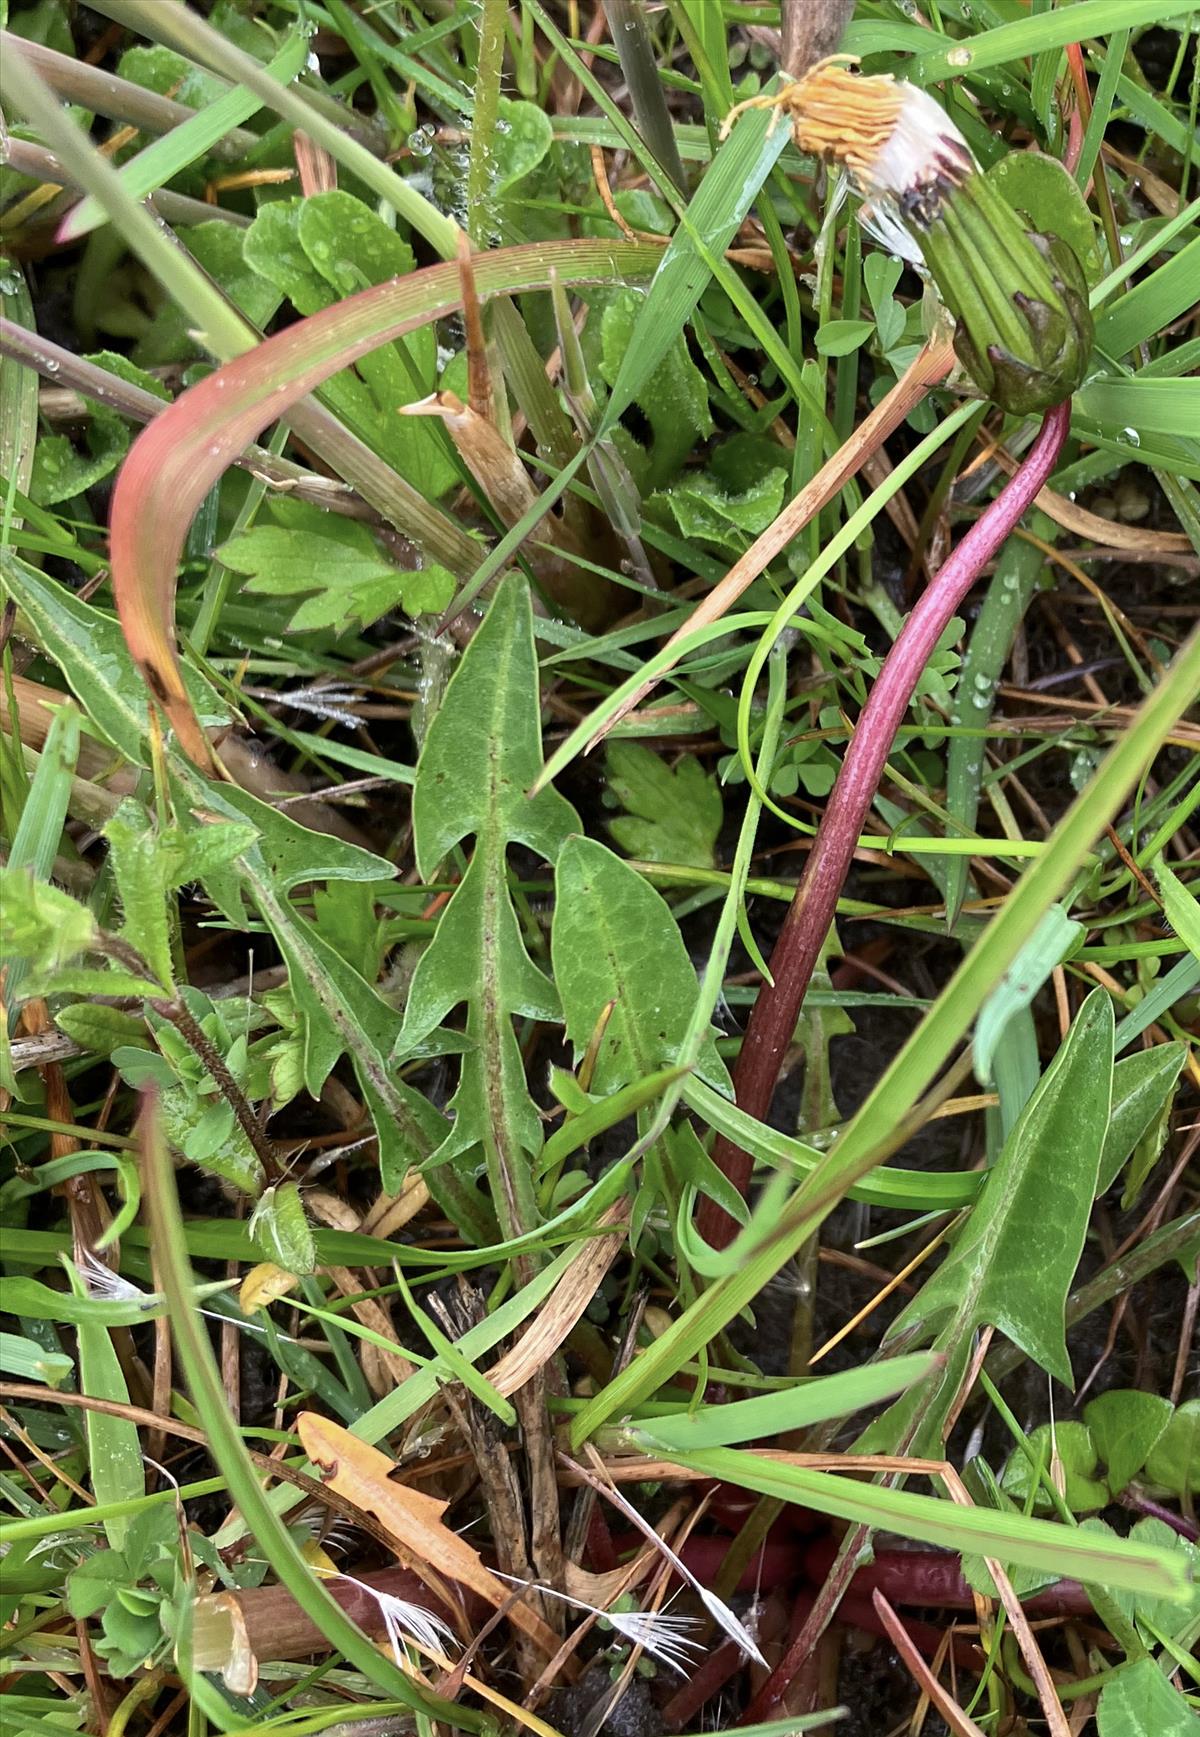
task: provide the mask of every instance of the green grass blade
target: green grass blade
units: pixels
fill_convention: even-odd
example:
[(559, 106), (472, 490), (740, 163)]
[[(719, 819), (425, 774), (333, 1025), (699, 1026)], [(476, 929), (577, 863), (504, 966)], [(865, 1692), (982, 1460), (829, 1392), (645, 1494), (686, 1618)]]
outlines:
[(784, 1463), (736, 1449), (716, 1448), (707, 1451), (670, 1454), (671, 1459), (691, 1469), (785, 1501), (798, 1502), (835, 1517), (965, 1553), (981, 1553), (1005, 1562), (1130, 1592), (1155, 1592), (1169, 1598), (1183, 1593), (1188, 1582), (1183, 1554), (1008, 1512), (959, 1505), (927, 1495), (875, 1484), (864, 1484), (830, 1473)]
[(933, 1353), (923, 1352), (805, 1382), (790, 1390), (766, 1394), (747, 1400), (657, 1416), (630, 1429), (632, 1439), (644, 1452), (686, 1453), (745, 1442), (805, 1428), (839, 1418), (887, 1399), (926, 1378), (938, 1360)]
[(266, 1497), (229, 1409), (226, 1395), (204, 1326), (194, 1301), (194, 1280), (183, 1237), (183, 1223), (169, 1154), (158, 1130), (156, 1104), (148, 1096), (143, 1102), (141, 1121), (145, 1186), (155, 1247), (172, 1325), (175, 1346), (195, 1404), (205, 1420), (211, 1451), (246, 1524), (283, 1585), (333, 1646), (340, 1650), (371, 1682), (423, 1715), (444, 1720), (459, 1729), (480, 1730), (480, 1716), (429, 1698), (351, 1622), (317, 1577)]
[(66, 705), (56, 712), (39, 759), (37, 771), (31, 783), (8, 857), (9, 868), (26, 868), (38, 881), (50, 878), (67, 814), (72, 782), (80, 747), (80, 715), (72, 705)]
[(1181, 436), (1190, 441), (1200, 440), (1200, 379), (1134, 378), (1124, 379), (1097, 379), (1087, 382), (1077, 396), (1079, 412), (1118, 431), (1132, 429), (1139, 442), (1149, 433)]
[[(87, 1411), (85, 1424), (92, 1488), (98, 1504), (120, 1506), (145, 1494), (144, 1464), (137, 1426), (130, 1419), (95, 1410)], [(129, 1395), (122, 1367), (108, 1329), (84, 1312), (75, 1326), (81, 1388), (88, 1396), (128, 1405)], [(124, 1544), (130, 1520), (119, 1512), (104, 1522), (109, 1547), (118, 1551)], [(87, 1290), (75, 1268), (68, 1265), (68, 1275), (76, 1297), (86, 1298)]]
[(961, 78), (965, 72), (979, 71), (1095, 37), (1164, 21), (1162, 0), (1075, 0), (1072, 4), (1007, 23), (983, 32), (959, 46), (921, 56), (906, 74), (913, 82), (923, 85)]
[(1200, 981), (1200, 961), (1189, 954), (1177, 962), (1164, 976), (1156, 980), (1136, 1006), (1118, 1025), (1115, 1034), (1115, 1044), (1118, 1053), (1127, 1047), (1179, 1000), (1190, 993)]
[(1188, 948), (1196, 961), (1200, 964), (1200, 904), (1192, 887), (1185, 884), (1174, 871), (1164, 857), (1159, 857), (1153, 869), (1162, 896), (1165, 916), (1179, 938)]
[(179, 4), (162, 5), (161, 0), (98, 0), (97, 8), (107, 16), (195, 60), (256, 95), (264, 105), (310, 137), (396, 211), (444, 259), (454, 258), (460, 228), (338, 124), (303, 89), (280, 86), (269, 72), (198, 15)]
[[(195, 114), (191, 119), (155, 141), (116, 171), (130, 197), (139, 200), (158, 189), (189, 165), (206, 155), (223, 136), (259, 111), (262, 98), (242, 88), (235, 88)], [(308, 38), (299, 32), (288, 37), (278, 52), (263, 70), (267, 76), (283, 85), (291, 82), (304, 66), (308, 52)], [(93, 196), (87, 196), (68, 214), (59, 227), (57, 239), (60, 244), (81, 239), (107, 221), (105, 210)]]
[[(27, 494), (34, 462), (38, 414), (38, 381), (33, 373), (6, 355), (0, 357), (0, 477), (3, 494), (0, 498), (0, 543), (8, 544), (14, 525), (21, 523), (13, 514), (13, 492)], [(24, 272), (0, 256), (0, 317), (33, 334), (36, 330), (33, 304)]]
[[(703, 1082), (692, 1077), (681, 1094), (689, 1107), (717, 1132), (774, 1168), (786, 1168), (799, 1177), (812, 1176), (827, 1156), (815, 1148), (755, 1120)], [(933, 1172), (911, 1171), (883, 1165), (850, 1187), (849, 1198), (899, 1211), (951, 1210), (970, 1204), (977, 1196), (983, 1178), (975, 1172)]]
[[(1097, 309), (1107, 302), (1119, 286), (1153, 260), (1172, 240), (1200, 218), (1200, 198), (1197, 198), (1154, 232), (1150, 239), (1132, 253), (1091, 291), (1089, 301), (1092, 308)], [(1127, 294), (1133, 297), (1144, 286), (1139, 285)], [(1103, 324), (1103, 318), (1097, 324), (1098, 334)]]

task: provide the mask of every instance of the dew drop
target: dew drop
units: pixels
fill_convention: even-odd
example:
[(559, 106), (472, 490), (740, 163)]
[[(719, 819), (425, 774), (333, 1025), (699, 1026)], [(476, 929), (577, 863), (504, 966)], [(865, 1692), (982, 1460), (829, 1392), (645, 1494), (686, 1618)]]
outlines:
[(947, 57), (948, 63), (957, 67), (967, 67), (972, 63), (973, 55), (970, 49), (963, 47), (958, 47), (948, 52)]

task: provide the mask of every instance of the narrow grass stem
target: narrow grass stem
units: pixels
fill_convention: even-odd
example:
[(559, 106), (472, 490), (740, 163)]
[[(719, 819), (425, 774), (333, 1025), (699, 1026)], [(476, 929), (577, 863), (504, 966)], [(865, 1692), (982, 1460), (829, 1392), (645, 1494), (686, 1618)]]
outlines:
[[(15, 37), (5, 30), (0, 37), (0, 53), (15, 51), (24, 56), (62, 103), (74, 105), (152, 135), (166, 134), (195, 117), (195, 109), (101, 68), (24, 37)], [(209, 148), (210, 156), (239, 163), (260, 143), (255, 133), (237, 126)]]
[[(1045, 484), (1056, 463), (1070, 424), (1069, 402), (1048, 411), (1036, 440), (1009, 482), (962, 539), (921, 596), (887, 656), (861, 714), (770, 961), (772, 981), (764, 985), (752, 1010), (734, 1077), (738, 1107), (762, 1121), (767, 1118), (781, 1065), (866, 817), (918, 681), (941, 636), (969, 590)], [(697, 1218), (701, 1234), (716, 1248), (726, 1248), (739, 1228), (731, 1217), (706, 1196)], [(753, 1164), (749, 1154), (721, 1138), (713, 1155), (722, 1171), (745, 1196)]]
[(474, 119), (471, 132), (467, 192), (468, 226), (472, 243), (482, 249), (495, 245), (499, 237), (499, 226), (494, 208), (492, 185), (496, 159), (499, 110), (505, 41), (506, 0), (485, 0), (479, 16), (479, 41), (474, 92)]
[(604, 0), (604, 9), (610, 32), (627, 85), (639, 132), (659, 163), (679, 189), (685, 189), (687, 184), (661, 82), (654, 46), (642, 0)]

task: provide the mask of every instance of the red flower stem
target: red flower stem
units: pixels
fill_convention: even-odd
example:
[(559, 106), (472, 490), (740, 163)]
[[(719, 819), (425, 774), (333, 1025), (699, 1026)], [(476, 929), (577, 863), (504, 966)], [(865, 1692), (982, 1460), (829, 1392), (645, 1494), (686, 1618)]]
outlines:
[[(763, 984), (753, 1008), (733, 1075), (738, 1107), (762, 1122), (767, 1118), (783, 1060), (860, 835), (892, 747), (919, 680), (941, 636), (970, 589), (1045, 484), (1065, 441), (1070, 419), (1069, 401), (1048, 411), (1039, 434), (1012, 478), (960, 541), (918, 600), (885, 660), (859, 718), (770, 961), (772, 983)], [(739, 1226), (706, 1195), (698, 1212), (697, 1228), (711, 1245), (722, 1250), (731, 1242)], [(745, 1197), (752, 1169), (752, 1156), (720, 1137), (713, 1153), (720, 1170)]]

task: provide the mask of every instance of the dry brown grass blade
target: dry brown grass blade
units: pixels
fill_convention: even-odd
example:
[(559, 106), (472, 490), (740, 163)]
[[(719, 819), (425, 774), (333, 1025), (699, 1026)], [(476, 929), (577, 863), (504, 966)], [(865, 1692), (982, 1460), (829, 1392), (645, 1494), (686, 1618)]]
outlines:
[[(1158, 530), (1147, 530), (1108, 519), (1090, 511), (1052, 489), (1043, 488), (1034, 502), (1053, 521), (1078, 536), (1101, 546), (1136, 553), (1160, 554), (1191, 551), (1191, 540), (1183, 533)], [(996, 446), (983, 456), (994, 460), (1010, 476), (1017, 470), (1018, 462), (1003, 447)], [(967, 474), (977, 466), (972, 465)]]
[(293, 148), (303, 193), (306, 198), (325, 192), (336, 190), (338, 183), (337, 163), (327, 150), (301, 131), (296, 131), (293, 136)]
[[(519, 456), (509, 444), (489, 417), (473, 404), (466, 404), (451, 391), (442, 390), (402, 407), (400, 414), (438, 418), (443, 422), (462, 458), (503, 523), (509, 527), (518, 522), (537, 500), (537, 491)], [(552, 518), (547, 523), (544, 534), (552, 538), (555, 522)]]
[[(438, 417), (447, 429), (458, 452), (502, 523), (510, 529), (536, 507), (539, 495), (521, 457), (491, 418), (445, 389), (401, 408), (401, 415)], [(573, 557), (581, 551), (567, 521), (550, 514), (543, 517), (539, 531), (526, 545), (529, 561), (549, 597), (581, 625), (593, 631), (607, 615), (605, 596), (590, 575), (580, 570)]]
[(877, 1588), (872, 1595), (875, 1608), (902, 1660), (922, 1691), (957, 1737), (985, 1737), (985, 1733), (942, 1686), (909, 1636), (901, 1620), (884, 1595)]
[(1135, 180), (1141, 194), (1164, 216), (1170, 218), (1177, 215), (1181, 206), (1181, 193), (1134, 156), (1121, 151), (1106, 140), (1101, 147), (1102, 155), (1106, 163), (1111, 163)]
[(594, 1574), (568, 1561), (565, 1583), (566, 1592), (581, 1602), (605, 1609), (626, 1592), (632, 1590), (661, 1559), (656, 1549), (647, 1545), (632, 1561), (614, 1569)]
[[(1115, 548), (1130, 552), (1155, 554), (1188, 552), (1193, 548), (1190, 539), (1182, 533), (1144, 530), (1094, 514), (1052, 490), (1043, 489), (1034, 503), (1061, 526), (1104, 547)], [(1002, 461), (1006, 469), (1016, 470), (1007, 453)]]
[[(955, 358), (950, 340), (930, 339), (900, 379), (833, 456), (801, 490), (707, 596), (702, 599), (685, 624), (667, 641), (669, 646), (722, 617), (766, 567), (855, 474), (937, 382), (944, 378)], [(587, 743), (590, 752), (619, 722), (644, 701), (665, 672), (643, 684)]]
[(472, 410), (490, 422), (497, 423), (497, 400), (492, 381), (483, 309), (476, 282), (470, 237), (461, 231), (458, 240), (458, 256), (463, 314), (463, 324), (468, 365), (468, 402)]
[[(278, 768), (258, 746), (239, 737), (226, 734), (220, 745), (223, 766), (234, 784), (271, 806), (284, 796), (308, 795), (310, 787), (305, 778)], [(55, 707), (69, 703), (69, 695), (14, 673), (12, 683), (23, 746), (39, 751), (43, 748)], [(97, 738), (87, 735), (82, 738), (77, 770), (79, 780), (99, 786), (116, 799), (132, 794), (143, 774)], [(372, 848), (365, 834), (332, 805), (312, 797), (296, 807), (292, 816), (311, 830), (334, 836), (365, 850)], [(12, 724), (7, 689), (0, 684), (0, 728), (9, 733)]]
[(384, 1240), (392, 1238), (427, 1204), (430, 1198), (427, 1186), (418, 1171), (408, 1171), (396, 1195), (382, 1194), (374, 1201), (359, 1227), (362, 1233)]
[[(324, 1472), (327, 1487), (382, 1524), (398, 1551), (424, 1579), (431, 1570), (441, 1591), (441, 1581), (458, 1582), (499, 1610), (510, 1602), (511, 1591), (490, 1572), (475, 1549), (443, 1522), (447, 1503), (391, 1480), (394, 1462), (332, 1421), (306, 1411), (297, 1418), (297, 1429), (307, 1457)], [(512, 1623), (548, 1656), (558, 1651), (559, 1637), (519, 1601), (506, 1611)]]
[(364, 1326), (393, 1343), (395, 1349), (387, 1349), (369, 1342), (363, 1342), (361, 1355), (364, 1374), (373, 1393), (378, 1399), (416, 1372), (416, 1366), (403, 1354), (403, 1350), (395, 1340), (395, 1331), (389, 1315), (376, 1298), (362, 1295), (364, 1288), (351, 1268), (331, 1265), (323, 1269), (343, 1296), (350, 1300), (354, 1316)]
[[(1037, 1688), (1039, 1698), (1051, 1737), (1071, 1737), (1070, 1727), (1029, 1621), (1003, 1567), (997, 1560), (984, 1557), (985, 1563), (996, 1587), (1030, 1675)], [(941, 1475), (950, 1498), (960, 1506), (974, 1506), (969, 1493), (953, 1466), (946, 1462)]]
[[(522, 1388), (562, 1345), (587, 1308), (622, 1245), (622, 1236), (611, 1234), (591, 1238), (583, 1244), (534, 1321), (515, 1346), (488, 1371), (488, 1381), (506, 1398)], [(629, 1202), (618, 1202), (600, 1218), (600, 1228), (613, 1231), (622, 1230), (629, 1211)]]

